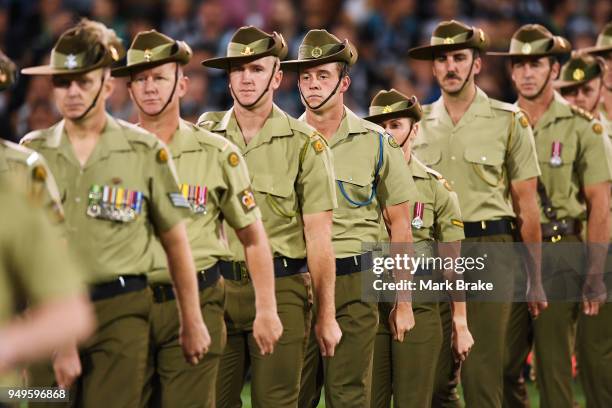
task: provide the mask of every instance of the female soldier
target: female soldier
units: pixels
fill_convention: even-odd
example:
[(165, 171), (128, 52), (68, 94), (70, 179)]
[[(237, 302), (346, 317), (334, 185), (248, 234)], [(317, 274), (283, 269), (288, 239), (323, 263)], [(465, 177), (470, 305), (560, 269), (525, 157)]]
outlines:
[[(415, 326), (402, 343), (392, 340), (388, 319), (390, 304), (380, 302), (379, 308), (381, 316), (375, 346), (371, 408), (389, 407), (392, 394), (395, 407), (431, 407), (437, 370), (442, 381), (448, 382), (452, 369), (452, 352), (457, 361), (464, 361), (473, 343), (467, 324), (465, 302), (452, 302), (452, 331), (450, 318), (441, 320), (438, 304), (432, 296), (418, 300), (418, 294), (414, 294), (413, 307)], [(448, 257), (456, 258), (460, 251), (460, 240), (464, 239), (463, 226), (456, 196), (442, 176), (411, 156), (410, 143), (417, 133), (418, 123), (422, 114), (421, 106), (415, 97), (410, 98), (391, 88), (391, 91), (380, 91), (373, 99), (369, 110), (370, 116), (365, 118), (382, 126), (391, 134), (402, 149), (420, 195), (420, 202), (412, 203), (412, 229), (416, 256), (432, 257), (435, 253), (434, 241), (443, 242), (438, 248), (437, 255), (444, 259)], [(433, 279), (433, 275), (425, 269), (415, 273), (417, 279)], [(441, 362), (449, 359), (448, 367), (437, 369), (439, 355)], [(445, 277), (452, 281), (453, 270)], [(459, 294), (455, 292), (451, 294), (456, 301)], [(449, 346), (452, 340), (452, 351)]]

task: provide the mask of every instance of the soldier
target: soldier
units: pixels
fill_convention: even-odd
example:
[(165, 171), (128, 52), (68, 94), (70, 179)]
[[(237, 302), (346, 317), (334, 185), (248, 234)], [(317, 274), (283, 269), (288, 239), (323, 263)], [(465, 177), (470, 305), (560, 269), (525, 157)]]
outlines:
[[(202, 319), (195, 270), (182, 217), (189, 204), (179, 192), (174, 167), (165, 146), (151, 134), (107, 114), (104, 105), (113, 89), (109, 66), (121, 57), (121, 43), (113, 32), (100, 23), (82, 20), (79, 24), (63, 33), (52, 50), (50, 64), (22, 70), (27, 75), (52, 75), (55, 100), (64, 119), (49, 129), (33, 132), (24, 137), (23, 142), (44, 156), (57, 179), (64, 202), (68, 242), (85, 267), (85, 281), (89, 286), (98, 321), (98, 330), (79, 352), (72, 346), (58, 352), (53, 361), (58, 384), (66, 388), (80, 375), (75, 403), (80, 406), (136, 406), (140, 400), (147, 353), (151, 299), (147, 286), (146, 274), (150, 271), (154, 255), (154, 231), (158, 234), (166, 253), (177, 296), (181, 327), (179, 335), (185, 358), (194, 365), (201, 360), (210, 343), (210, 338)], [(49, 385), (43, 375), (34, 375), (34, 385)]]
[[(371, 267), (365, 260), (369, 257), (362, 244), (378, 242), (382, 218), (390, 232), (390, 243), (405, 244), (411, 242), (409, 202), (416, 199), (416, 187), (398, 145), (381, 127), (358, 117), (344, 105), (344, 94), (350, 86), (349, 67), (357, 61), (357, 50), (348, 40), (342, 41), (324, 30), (310, 30), (300, 44), (298, 60), (282, 62), (282, 68), (298, 72), (298, 87), (307, 112), (299, 119), (313, 126), (325, 138), (324, 142), (329, 144), (334, 155), (334, 169), (336, 176), (336, 194), (339, 198), (338, 207), (333, 214), (333, 241), (336, 258), (336, 317), (343, 334), (334, 356), (328, 356), (321, 347), (326, 405), (330, 407), (364, 407), (370, 404), (373, 351), (378, 323), (378, 308), (376, 303), (365, 301), (362, 297), (362, 279), (366, 279)], [(311, 333), (300, 393), (300, 407), (315, 407), (321, 393), (315, 381), (320, 364), (317, 346)], [(414, 326), (411, 302), (399, 298), (388, 316), (395, 340), (403, 341), (406, 332)]]
[[(56, 183), (41, 155), (31, 150), (8, 141), (0, 139), (0, 176), (7, 174), (13, 180), (16, 188), (25, 193), (32, 202), (48, 211), (51, 220), (55, 223), (59, 223), (64, 218)], [(0, 51), (0, 92), (6, 89), (14, 83), (16, 74), (16, 68), (13, 62)]]
[[(40, 209), (35, 207), (13, 188), (8, 178), (0, 176), (0, 207), (2, 228), (0, 228), (0, 388), (22, 386), (16, 371), (17, 366), (50, 356), (53, 351), (72, 342), (84, 340), (93, 330), (93, 313), (86, 297), (78, 269), (67, 257), (56, 230), (52, 228)], [(18, 319), (19, 306), (28, 303), (27, 318)]]
[(581, 52), (588, 53), (595, 56), (600, 57), (605, 61), (605, 71), (602, 76), (602, 92), (601, 103), (598, 108), (600, 114), (599, 119), (607, 130), (608, 136), (612, 137), (612, 22), (607, 24), (599, 35), (595, 46), (580, 50)]
[[(184, 75), (182, 66), (190, 61), (192, 53), (186, 42), (176, 41), (153, 30), (138, 33), (127, 53), (127, 66), (113, 69), (112, 76), (129, 76), (128, 84), (131, 97), (138, 109), (140, 126), (153, 133), (167, 145), (175, 164), (183, 195), (189, 202), (191, 214), (187, 221), (187, 230), (198, 275), (202, 313), (213, 342), (203, 361), (195, 367), (191, 367), (184, 361), (176, 333), (178, 329), (175, 298), (162, 247), (158, 245), (155, 267), (149, 278), (153, 292), (154, 302), (151, 314), (151, 353), (143, 403), (147, 404), (150, 395), (153, 391), (153, 406), (191, 406), (216, 407), (215, 388), (219, 363), (226, 339), (226, 330), (224, 320), (225, 283), (220, 277), (220, 258), (232, 256), (223, 236), (222, 220), (226, 221), (235, 231), (245, 249), (245, 256), (254, 285), (258, 308), (253, 326), (253, 335), (262, 354), (271, 353), (283, 329), (277, 314), (274, 290), (272, 260), (260, 213), (256, 206), (246, 206), (242, 203), (251, 190), (248, 170), (237, 148), (226, 139), (198, 127), (180, 118), (179, 101), (187, 92), (188, 78)], [(154, 372), (158, 378), (154, 391), (151, 382)]]
[[(580, 368), (579, 372), (588, 406), (601, 407), (612, 406), (612, 391), (609, 386), (612, 382), (612, 359), (606, 351), (610, 349), (612, 334), (612, 306), (608, 303), (600, 305), (598, 314), (590, 317), (582, 313), (579, 318), (576, 343), (578, 350), (577, 354)], [(555, 82), (556, 86), (565, 99), (599, 119), (602, 123), (609, 138), (612, 137), (612, 121), (607, 119), (605, 106), (606, 98), (610, 99), (604, 76), (610, 74), (606, 72), (605, 62), (603, 58), (580, 54), (574, 57), (564, 65), (561, 71), (561, 81)], [(604, 274), (604, 282), (607, 288), (608, 302), (612, 300), (610, 296), (612, 292), (612, 258), (608, 253)], [(605, 30), (600, 36), (598, 42), (599, 47), (605, 48)], [(612, 63), (612, 40), (608, 46), (609, 59)], [(603, 93), (603, 105), (598, 105)], [(609, 24), (610, 35), (612, 33), (612, 24)], [(609, 239), (612, 241), (612, 231)]]
[[(450, 185), (457, 193), (464, 222), (465, 239), (461, 249), (463, 257), (481, 257), (486, 249), (484, 243), (495, 243), (490, 248), (499, 248), (488, 255), (484, 269), (477, 274), (465, 275), (466, 280), (476, 281), (478, 277), (494, 284), (495, 290), (491, 297), (477, 292), (467, 292), (468, 327), (474, 338), (475, 344), (461, 370), (461, 377), (467, 406), (490, 407), (502, 407), (503, 375), (502, 367), (507, 323), (510, 315), (513, 278), (522, 268), (517, 252), (509, 245), (518, 231), (524, 242), (536, 245), (541, 239), (538, 221), (536, 194), (536, 177), (539, 173), (531, 131), (525, 118), (516, 107), (490, 98), (475, 85), (474, 78), (480, 71), (482, 64), (480, 55), (487, 47), (487, 37), (482, 30), (453, 20), (441, 22), (435, 29), (429, 44), (409, 50), (409, 58), (432, 61), (432, 70), (443, 94), (435, 103), (423, 107), (424, 114), (412, 151), (424, 164), (449, 177)], [(530, 291), (527, 295), (534, 313), (545, 307), (539, 273), (539, 252), (533, 245), (530, 249)], [(446, 389), (433, 399), (452, 404), (452, 389)]]
[[(533, 24), (523, 26), (513, 34), (509, 51), (490, 54), (510, 57), (512, 80), (518, 92), (518, 106), (525, 111), (533, 128), (538, 158), (542, 172), (538, 185), (541, 213), (540, 218), (543, 241), (550, 243), (561, 243), (561, 248), (548, 244), (544, 246), (542, 267), (547, 298), (551, 300), (549, 307), (532, 321), (541, 407), (572, 407), (574, 403), (571, 385), (571, 360), (575, 336), (575, 324), (579, 306), (578, 300), (583, 298), (583, 312), (588, 315), (597, 314), (600, 298), (593, 292), (599, 292), (607, 246), (601, 247), (609, 239), (609, 202), (611, 173), (606, 153), (609, 146), (600, 123), (583, 110), (567, 103), (553, 88), (553, 82), (559, 73), (558, 57), (570, 54), (570, 44), (564, 38), (552, 35), (545, 27)], [(530, 346), (528, 340), (529, 317), (525, 307), (516, 303), (510, 328), (513, 341), (509, 344), (506, 371), (508, 381), (507, 398), (508, 406), (525, 406), (525, 394), (516, 392), (515, 384)], [(587, 217), (588, 266), (584, 268), (582, 246), (575, 244), (580, 242), (580, 224)], [(586, 268), (586, 279), (579, 274)]]
[[(378, 92), (370, 104), (369, 115), (365, 119), (383, 126), (394, 138), (402, 149), (420, 195), (419, 201), (412, 204), (412, 232), (415, 244), (415, 253), (430, 257), (434, 255), (433, 240), (444, 243), (437, 247), (439, 256), (456, 258), (460, 251), (460, 240), (464, 239), (463, 226), (457, 198), (444, 178), (437, 172), (426, 167), (411, 154), (411, 143), (417, 131), (422, 114), (422, 109), (416, 97), (410, 98), (395, 90)], [(443, 341), (443, 331), (437, 302), (427, 296), (422, 302), (413, 301), (413, 311), (415, 318), (415, 328), (408, 333), (403, 343), (392, 341), (388, 322), (384, 319), (380, 320), (375, 344), (371, 407), (389, 407), (393, 396), (394, 406), (399, 407), (431, 406), (438, 359)], [(458, 359), (465, 360), (473, 343), (473, 339), (468, 329), (464, 302), (453, 302), (453, 349)], [(382, 316), (388, 315), (389, 303), (379, 303), (379, 311)]]
[(284, 330), (273, 355), (262, 356), (255, 348), (252, 331), (256, 310), (253, 287), (246, 265), (242, 245), (234, 234), (228, 234), (233, 254), (231, 267), (222, 271), (227, 281), (226, 323), (228, 328), (228, 343), (222, 357), (218, 382), (218, 405), (225, 407), (241, 406), (240, 393), (244, 381), (245, 363), (250, 355), (253, 407), (296, 407), (306, 339), (309, 334), (312, 297), (310, 279), (319, 305), (315, 326), (318, 342), (332, 356), (341, 334), (335, 318), (334, 295), (334, 266), (331, 242), (332, 209), (336, 204), (333, 186), (333, 172), (329, 150), (320, 136), (311, 127), (290, 117), (273, 104), (273, 93), (279, 86), (282, 78), (279, 63), (287, 54), (287, 44), (278, 33), (268, 34), (251, 26), (238, 29), (229, 43), (226, 56), (203, 61), (203, 66), (227, 70), (229, 77), (229, 86), (234, 102), (233, 108), (225, 112), (210, 112), (201, 116), (199, 123), (236, 144), (243, 153), (252, 178), (253, 192), (242, 200), (246, 207), (254, 206), (253, 197), (259, 205), (274, 257), (275, 289), (278, 311)]

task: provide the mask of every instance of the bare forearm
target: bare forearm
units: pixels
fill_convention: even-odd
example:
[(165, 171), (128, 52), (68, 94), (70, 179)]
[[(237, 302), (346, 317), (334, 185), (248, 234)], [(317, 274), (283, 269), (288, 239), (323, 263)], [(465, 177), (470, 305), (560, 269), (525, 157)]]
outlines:
[(316, 299), (318, 317), (324, 318), (326, 317), (335, 318), (336, 309), (335, 308), (335, 282), (336, 278), (335, 259), (330, 237), (319, 237), (316, 239), (307, 239), (308, 267), (312, 278)]
[(275, 281), (272, 258), (268, 241), (259, 239), (249, 245), (245, 246), (245, 254), (247, 265), (253, 285), (255, 293), (255, 305), (257, 311), (266, 310), (276, 313), (277, 308), (275, 294)]
[[(414, 257), (414, 250), (412, 246), (413, 239), (410, 224), (407, 222), (398, 221), (400, 222), (393, 222), (390, 227), (390, 255), (394, 258), (399, 254), (401, 258), (406, 254), (410, 257)], [(404, 281), (411, 281), (414, 271), (400, 270), (395, 270), (394, 276), (397, 282)], [(411, 304), (412, 300), (411, 291), (397, 291), (398, 303), (402, 303)]]
[[(461, 246), (460, 241), (450, 242), (438, 243), (438, 254), (443, 260), (448, 258), (453, 259), (453, 265), (456, 264), (455, 260), (460, 256)], [(465, 291), (453, 290), (451, 291), (447, 291), (453, 303), (453, 316), (455, 316), (455, 306), (459, 303), (463, 305), (463, 309), (465, 309)], [(443, 275), (446, 280), (453, 283), (458, 279), (458, 274), (452, 269), (445, 269)], [(453, 284), (452, 287), (457, 286)]]
[(598, 203), (597, 205), (590, 206), (590, 210), (588, 215), (587, 228), (587, 238), (589, 262), (588, 272), (590, 275), (597, 274), (602, 274), (607, 254), (609, 235), (609, 214), (608, 207)]
[(246, 262), (255, 291), (256, 312), (267, 310), (276, 314), (275, 279), (272, 255), (269, 243), (263, 224), (261, 220), (257, 221), (247, 226), (236, 231), (237, 236), (244, 248)]
[(13, 321), (6, 326), (0, 329), (0, 373), (3, 366), (13, 366), (17, 364), (34, 361), (50, 355), (53, 351), (73, 345), (83, 340), (90, 335), (94, 327), (94, 318), (90, 304), (84, 296), (79, 295), (66, 299), (50, 302), (32, 310), (28, 311), (27, 315)]

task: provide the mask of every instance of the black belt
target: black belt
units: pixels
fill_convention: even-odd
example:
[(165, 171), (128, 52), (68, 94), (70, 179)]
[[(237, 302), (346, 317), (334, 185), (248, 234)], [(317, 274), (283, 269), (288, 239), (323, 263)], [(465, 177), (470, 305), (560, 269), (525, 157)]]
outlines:
[(127, 275), (125, 276), (121, 276), (115, 280), (110, 282), (95, 284), (90, 287), (90, 297), (93, 302), (111, 298), (120, 295), (145, 289), (147, 286), (147, 279), (145, 275)]
[(556, 220), (545, 224), (541, 224), (542, 238), (551, 240), (553, 242), (558, 242), (563, 236), (572, 235), (578, 235), (580, 232), (580, 222), (575, 219), (567, 218), (569, 219)]
[[(211, 286), (217, 282), (221, 275), (219, 262), (209, 269), (200, 271), (197, 274), (198, 289), (201, 291)], [(161, 303), (175, 299), (176, 297), (172, 284), (159, 284), (151, 287), (153, 294), (153, 299), (155, 303)]]
[(464, 222), (464, 233), (466, 238), (470, 238), (487, 236), (504, 234), (515, 235), (515, 225), (513, 220), (507, 219), (502, 219), (500, 220), (494, 220), (474, 222)]
[(341, 276), (363, 271), (371, 269), (373, 264), (372, 259), (372, 252), (368, 252), (363, 254), (344, 258), (336, 258), (335, 262), (336, 264), (336, 275)]
[[(307, 263), (306, 259), (298, 259), (282, 257), (273, 257), (274, 273), (276, 278), (291, 276), (297, 274), (307, 272)], [(221, 273), (225, 279), (236, 281), (246, 280), (250, 279), (245, 262), (220, 261), (218, 264), (220, 265)]]

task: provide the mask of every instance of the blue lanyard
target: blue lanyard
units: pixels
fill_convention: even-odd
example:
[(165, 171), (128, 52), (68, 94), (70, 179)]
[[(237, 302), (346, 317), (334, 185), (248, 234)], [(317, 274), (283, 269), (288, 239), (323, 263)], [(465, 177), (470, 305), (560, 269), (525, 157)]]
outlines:
[(382, 133), (379, 133), (379, 156), (375, 171), (374, 177), (374, 181), (372, 183), (372, 190), (369, 198), (367, 201), (359, 202), (352, 200), (348, 195), (345, 190), (343, 181), (336, 180), (338, 184), (340, 191), (346, 200), (353, 205), (360, 207), (369, 205), (373, 200), (376, 194), (378, 179), (379, 174), (382, 167), (383, 161), (383, 137)]

